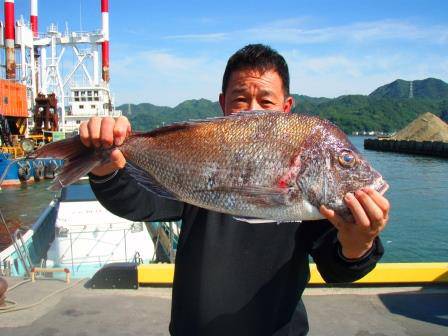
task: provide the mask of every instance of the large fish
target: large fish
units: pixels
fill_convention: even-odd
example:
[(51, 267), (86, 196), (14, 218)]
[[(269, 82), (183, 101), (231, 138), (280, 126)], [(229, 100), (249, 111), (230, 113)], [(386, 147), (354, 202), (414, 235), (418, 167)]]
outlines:
[[(343, 200), (345, 194), (367, 186), (382, 192), (388, 187), (381, 175), (362, 157), (343, 132), (330, 122), (317, 117), (270, 111), (252, 111), (219, 118), (173, 124), (147, 133), (130, 135), (119, 148), (127, 160), (126, 170), (143, 186), (162, 196), (179, 200), (212, 210), (239, 216), (281, 221), (315, 220), (323, 218), (318, 209), (321, 204), (345, 217), (351, 216)], [(106, 162), (111, 149), (96, 149), (83, 147), (78, 136), (46, 145), (33, 153), (32, 157), (53, 157), (65, 159), (64, 167), (54, 184), (54, 189), (70, 184), (98, 165)]]

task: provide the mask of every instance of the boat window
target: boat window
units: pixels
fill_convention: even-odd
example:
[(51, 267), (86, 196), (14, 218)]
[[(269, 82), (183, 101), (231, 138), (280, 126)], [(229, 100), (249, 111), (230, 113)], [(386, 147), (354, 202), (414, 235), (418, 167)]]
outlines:
[(61, 201), (69, 202), (74, 201), (84, 201), (97, 200), (92, 190), (88, 181), (84, 180), (82, 181), (71, 185), (62, 189), (61, 196)]

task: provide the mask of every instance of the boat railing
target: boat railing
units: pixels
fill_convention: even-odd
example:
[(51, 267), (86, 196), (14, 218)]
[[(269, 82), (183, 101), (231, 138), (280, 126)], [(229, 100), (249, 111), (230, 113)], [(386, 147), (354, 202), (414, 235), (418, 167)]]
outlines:
[(23, 239), (22, 231), (19, 227), (14, 233), (14, 244), (16, 245), (16, 249), (23, 266), (28, 277), (29, 276), (30, 276), (33, 265), (29, 254), (27, 248)]
[[(131, 226), (125, 227), (114, 228), (114, 224), (119, 224), (112, 222), (103, 227), (103, 231), (91, 230), (89, 225), (84, 225), (76, 230), (71, 230), (61, 227), (56, 229), (56, 237), (67, 241), (66, 245), (62, 244), (59, 246), (64, 246), (64, 250), (59, 254), (58, 259), (53, 262), (60, 264), (70, 263), (73, 273), (84, 265), (95, 264), (103, 265), (113, 261), (119, 253), (118, 248), (123, 249), (121, 253), (125, 260), (130, 262), (134, 260), (142, 260), (139, 252), (129, 248), (133, 242), (129, 240), (128, 234), (132, 232), (136, 232), (144, 230), (144, 224), (140, 222), (134, 222)], [(113, 242), (114, 248), (114, 253), (98, 253), (98, 245), (105, 243), (104, 238), (107, 234), (112, 232), (118, 233), (122, 232), (121, 237)], [(86, 239), (91, 240), (91, 233), (99, 233), (95, 241), (82, 256), (77, 256), (75, 252), (77, 248), (76, 245), (80, 242)], [(111, 242), (106, 243), (111, 245)]]
[[(22, 264), (24, 268), (27, 275), (29, 276), (31, 269), (33, 266), (25, 244), (22, 235), (20, 227), (12, 235), (1, 210), (0, 211), (0, 218), (8, 234)], [(20, 245), (19, 243), (20, 240)]]
[(153, 239), (155, 248), (154, 251), (154, 255), (153, 259), (164, 262), (174, 263), (176, 255), (180, 226), (179, 222), (149, 222), (147, 226)]

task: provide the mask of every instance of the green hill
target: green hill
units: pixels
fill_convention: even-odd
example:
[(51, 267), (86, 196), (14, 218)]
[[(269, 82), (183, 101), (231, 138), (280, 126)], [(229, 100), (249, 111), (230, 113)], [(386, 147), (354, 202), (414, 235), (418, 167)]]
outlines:
[[(448, 108), (448, 99), (443, 100), (427, 99), (401, 99), (373, 98), (368, 96), (356, 95), (348, 95), (339, 97), (317, 105), (311, 114), (320, 116), (333, 122), (342, 128), (345, 132), (350, 133), (357, 131), (393, 132), (402, 128), (414, 119), (419, 115), (429, 111), (439, 115)], [(300, 105), (295, 109), (300, 113)]]
[(411, 89), (411, 81), (407, 81), (399, 79), (378, 88), (369, 95), (370, 97), (379, 98), (410, 98), (410, 94), (412, 93), (413, 98), (432, 99), (444, 99), (448, 98), (448, 84), (439, 79), (433, 78), (429, 78), (422, 80), (418, 80), (412, 81), (412, 92)]
[(219, 104), (205, 99), (201, 99), (199, 100), (189, 100), (185, 101), (173, 108), (165, 106), (158, 106), (147, 103), (142, 103), (137, 105), (133, 104), (124, 104), (119, 106), (118, 109), (122, 110), (124, 115), (128, 117), (132, 125), (134, 130), (139, 131), (149, 130), (163, 125), (186, 120), (207, 118), (222, 115)]
[[(332, 121), (348, 133), (363, 131), (392, 132), (402, 128), (422, 113), (431, 112), (439, 116), (446, 116), (448, 109), (448, 84), (438, 79), (429, 78), (421, 81), (413, 81), (413, 88), (414, 98), (409, 98), (409, 81), (397, 80), (389, 84), (380, 87), (369, 95), (345, 95), (333, 99), (321, 97), (319, 98), (293, 94), (296, 104), (292, 112), (316, 115)], [(164, 106), (158, 106), (147, 103), (130, 105), (130, 115), (127, 103), (118, 107), (130, 120), (134, 130), (148, 130), (174, 122), (195, 119), (200, 119), (222, 115), (219, 104), (205, 99), (185, 101), (173, 108)]]

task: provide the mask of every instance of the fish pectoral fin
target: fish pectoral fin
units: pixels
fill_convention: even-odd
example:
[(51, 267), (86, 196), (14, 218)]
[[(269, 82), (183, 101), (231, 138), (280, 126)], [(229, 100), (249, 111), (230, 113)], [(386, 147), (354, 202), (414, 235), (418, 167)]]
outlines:
[[(245, 217), (234, 217), (236, 216), (232, 217), (237, 221), (245, 222), (251, 224), (264, 224), (273, 223), (280, 224), (285, 222), (287, 222), (282, 220), (266, 219), (259, 218)], [(301, 220), (289, 221), (290, 220), (286, 221), (290, 223), (294, 222), (296, 223), (300, 223), (302, 222)]]
[(234, 217), (236, 216), (232, 217), (237, 221), (245, 222), (251, 224), (257, 224), (274, 223), (279, 223), (279, 221), (271, 219), (266, 219), (247, 217)]
[(126, 163), (124, 170), (141, 186), (147, 190), (148, 190), (159, 196), (170, 199), (177, 200), (179, 199), (164, 187), (153, 177), (147, 172), (141, 169), (136, 165), (128, 160)]
[(202, 189), (197, 191), (203, 192), (206, 191), (210, 192), (233, 193), (240, 195), (246, 198), (249, 203), (255, 204), (259, 206), (267, 207), (286, 206), (290, 204), (289, 200), (293, 188), (266, 187), (264, 186), (218, 186), (206, 190)]

